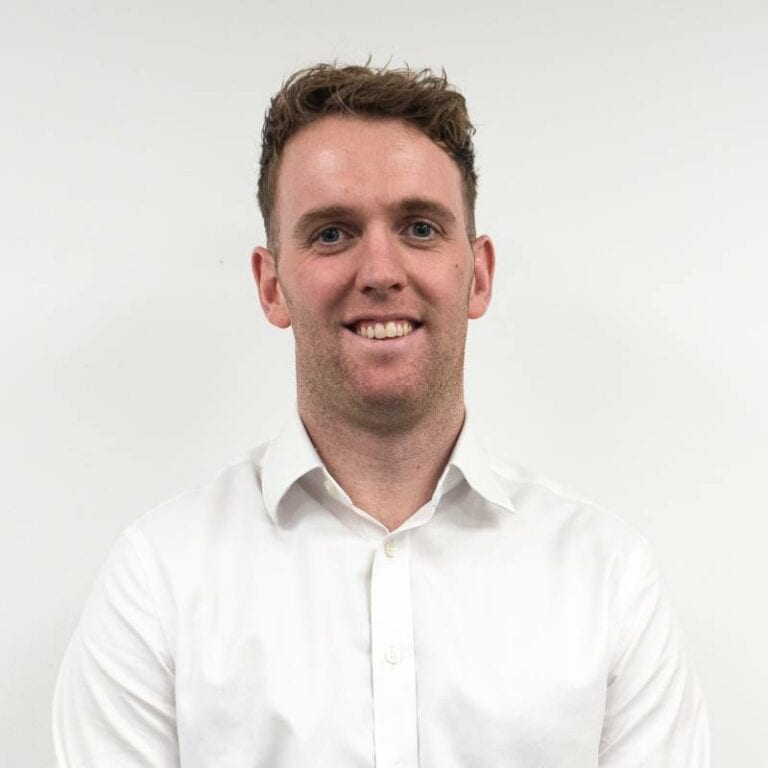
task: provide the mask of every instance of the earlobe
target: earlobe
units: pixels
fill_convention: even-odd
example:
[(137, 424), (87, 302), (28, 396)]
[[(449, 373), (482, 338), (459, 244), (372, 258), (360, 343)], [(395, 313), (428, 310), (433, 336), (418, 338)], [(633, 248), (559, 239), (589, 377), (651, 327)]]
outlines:
[(484, 315), (491, 300), (495, 263), (495, 250), (491, 239), (484, 235), (477, 238), (472, 245), (474, 257), (474, 271), (468, 304), (468, 319), (476, 319)]
[(280, 328), (288, 328), (291, 324), (286, 301), (279, 282), (274, 256), (268, 248), (256, 247), (253, 252), (251, 260), (252, 272), (258, 289), (260, 302), (265, 315), (270, 323)]

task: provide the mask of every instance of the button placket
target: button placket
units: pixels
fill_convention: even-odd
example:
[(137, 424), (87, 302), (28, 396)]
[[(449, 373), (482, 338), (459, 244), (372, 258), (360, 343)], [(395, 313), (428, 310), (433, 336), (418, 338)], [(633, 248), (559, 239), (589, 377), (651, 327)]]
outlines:
[(395, 538), (388, 538), (375, 550), (371, 579), (371, 622), (372, 674), (374, 709), (374, 739), (376, 766), (418, 765), (416, 681), (415, 676), (410, 564), (407, 531)]

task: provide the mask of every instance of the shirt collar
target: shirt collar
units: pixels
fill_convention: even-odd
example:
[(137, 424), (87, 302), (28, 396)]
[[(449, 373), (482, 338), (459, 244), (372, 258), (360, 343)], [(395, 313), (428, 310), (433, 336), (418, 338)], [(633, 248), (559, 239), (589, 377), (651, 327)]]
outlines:
[[(281, 501), (291, 487), (312, 470), (321, 469), (327, 474), (321, 459), (310, 439), (297, 410), (293, 409), (279, 434), (269, 445), (265, 453), (262, 466), (262, 485), (265, 507), (273, 522), (277, 522), (277, 512)], [(491, 466), (491, 459), (482, 448), (467, 417), (447, 465), (439, 481), (433, 497), (435, 503), (458, 482), (453, 469), (458, 470), (471, 488), (493, 506), (512, 512), (514, 508)]]
[[(453, 468), (457, 469), (471, 488), (488, 502), (494, 506), (509, 512), (514, 512), (514, 507), (507, 493), (502, 486), (497, 475), (492, 468), (492, 459), (480, 445), (468, 415), (466, 415), (463, 427), (448, 463), (448, 469)], [(443, 478), (447, 477), (450, 473), (444, 473)], [(448, 489), (444, 487), (443, 492)]]
[(320, 458), (295, 407), (277, 437), (271, 441), (264, 456), (262, 467), (262, 489), (265, 507), (273, 522), (277, 522), (277, 512), (279, 504), (291, 486), (305, 475), (315, 469), (324, 467)]

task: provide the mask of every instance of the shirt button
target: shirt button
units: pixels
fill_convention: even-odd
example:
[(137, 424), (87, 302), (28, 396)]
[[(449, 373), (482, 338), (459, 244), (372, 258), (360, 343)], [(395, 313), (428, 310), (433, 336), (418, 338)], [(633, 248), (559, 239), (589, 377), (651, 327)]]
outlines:
[(387, 557), (392, 558), (396, 556), (398, 549), (398, 545), (396, 541), (390, 539), (385, 542), (384, 547), (384, 551)]
[(385, 658), (388, 663), (395, 665), (401, 660), (401, 656), (398, 648), (392, 646), (386, 650), (385, 654)]
[(326, 490), (331, 496), (336, 497), (337, 495), (336, 487), (331, 479), (326, 479), (324, 482), (324, 486)]

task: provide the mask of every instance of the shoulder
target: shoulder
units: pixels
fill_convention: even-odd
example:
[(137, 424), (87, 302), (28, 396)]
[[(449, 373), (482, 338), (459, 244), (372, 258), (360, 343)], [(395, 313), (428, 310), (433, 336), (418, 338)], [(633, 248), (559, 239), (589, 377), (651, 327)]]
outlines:
[(618, 555), (624, 558), (634, 558), (639, 553), (648, 553), (648, 540), (620, 515), (603, 507), (578, 493), (501, 455), (488, 454), (489, 465), (514, 510), (514, 516), (522, 529), (534, 533), (537, 537), (562, 544), (564, 552), (586, 548), (595, 556), (601, 554), (608, 558)]
[(261, 486), (261, 466), (268, 443), (263, 443), (220, 471), (208, 482), (178, 495), (145, 512), (124, 531), (124, 536), (132, 540), (136, 546), (159, 557), (185, 557), (204, 547), (210, 548), (218, 540), (241, 536), (270, 522), (264, 508)]

